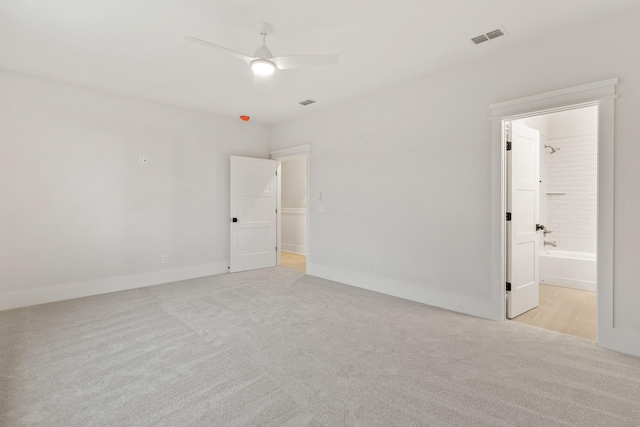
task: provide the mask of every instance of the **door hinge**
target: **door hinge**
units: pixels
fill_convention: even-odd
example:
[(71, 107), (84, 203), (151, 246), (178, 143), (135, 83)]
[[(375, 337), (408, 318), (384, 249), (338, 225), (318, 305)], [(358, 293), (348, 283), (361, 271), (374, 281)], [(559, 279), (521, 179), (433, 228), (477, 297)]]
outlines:
[(511, 290), (511, 284), (510, 282), (506, 282), (506, 291), (510, 292)]
[(277, 245), (275, 249), (277, 252), (278, 249)]
[(275, 176), (277, 176), (277, 169), (275, 172)]
[(506, 212), (506, 221), (510, 221), (512, 220), (512, 216), (511, 212)]
[(507, 141), (506, 144), (506, 149), (507, 151), (511, 151), (512, 147), (512, 143), (511, 141)]
[(278, 210), (276, 208), (275, 211), (276, 215), (278, 212)]

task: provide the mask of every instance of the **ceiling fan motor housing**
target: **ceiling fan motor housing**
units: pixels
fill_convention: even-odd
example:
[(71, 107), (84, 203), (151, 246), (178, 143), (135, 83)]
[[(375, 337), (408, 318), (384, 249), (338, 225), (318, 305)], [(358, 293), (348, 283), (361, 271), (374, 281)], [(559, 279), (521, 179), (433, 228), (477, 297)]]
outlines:
[(264, 76), (273, 74), (276, 68), (276, 66), (273, 62), (266, 59), (257, 59), (251, 62), (251, 67), (254, 73), (260, 75)]
[(254, 56), (255, 58), (259, 58), (268, 59), (273, 58), (273, 54), (271, 52), (266, 46), (264, 43), (262, 46), (261, 46), (255, 51)]

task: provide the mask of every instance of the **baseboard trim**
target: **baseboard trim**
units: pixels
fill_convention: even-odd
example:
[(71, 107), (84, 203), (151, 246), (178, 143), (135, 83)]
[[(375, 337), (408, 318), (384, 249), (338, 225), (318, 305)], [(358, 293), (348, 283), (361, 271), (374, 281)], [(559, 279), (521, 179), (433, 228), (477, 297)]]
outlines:
[(305, 246), (297, 245), (292, 244), (282, 243), (282, 251), (284, 251), (298, 254), (302, 255), (306, 255), (306, 248)]
[(348, 285), (373, 291), (380, 293), (405, 299), (462, 313), (493, 320), (491, 298), (484, 299), (462, 295), (438, 289), (431, 288), (425, 285), (405, 282), (363, 274), (321, 265), (307, 263), (307, 274)]
[(541, 276), (540, 282), (552, 286), (557, 286), (581, 290), (590, 291), (596, 292), (597, 289), (596, 282), (584, 280), (578, 280), (572, 279), (556, 276)]
[(0, 311), (90, 296), (138, 288), (220, 274), (228, 272), (228, 261), (220, 262), (138, 274), (134, 275), (122, 276), (54, 286), (0, 294)]

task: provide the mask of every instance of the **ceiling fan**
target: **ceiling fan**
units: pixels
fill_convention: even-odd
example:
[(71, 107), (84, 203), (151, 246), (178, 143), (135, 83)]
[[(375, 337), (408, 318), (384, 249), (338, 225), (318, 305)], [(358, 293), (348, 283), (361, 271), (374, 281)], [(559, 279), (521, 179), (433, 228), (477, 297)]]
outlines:
[(322, 65), (332, 65), (337, 63), (339, 58), (338, 54), (303, 55), (287, 56), (274, 56), (270, 50), (266, 47), (266, 36), (273, 31), (273, 27), (267, 23), (259, 23), (255, 25), (262, 37), (262, 45), (255, 52), (252, 56), (213, 43), (205, 40), (190, 36), (185, 36), (186, 39), (223, 51), (249, 64), (256, 76), (267, 76), (273, 74), (277, 68), (280, 70)]

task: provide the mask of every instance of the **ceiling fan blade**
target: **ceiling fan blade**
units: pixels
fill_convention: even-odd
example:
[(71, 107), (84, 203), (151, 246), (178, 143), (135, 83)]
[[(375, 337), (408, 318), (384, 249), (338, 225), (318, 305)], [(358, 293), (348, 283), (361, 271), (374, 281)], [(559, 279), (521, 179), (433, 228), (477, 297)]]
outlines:
[(231, 55), (248, 63), (255, 59), (250, 56), (234, 50), (215, 44), (205, 40), (190, 36), (184, 36), (182, 37), (190, 41), (196, 42), (209, 47), (215, 48), (219, 50), (223, 51)]
[(276, 64), (279, 69), (288, 69), (305, 67), (310, 66), (329, 65), (333, 65), (337, 63), (339, 58), (339, 54), (325, 54), (323, 55), (308, 55), (286, 56), (277, 56), (272, 59)]

